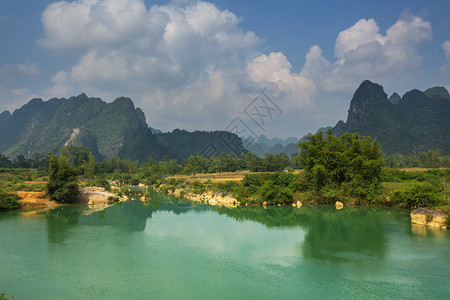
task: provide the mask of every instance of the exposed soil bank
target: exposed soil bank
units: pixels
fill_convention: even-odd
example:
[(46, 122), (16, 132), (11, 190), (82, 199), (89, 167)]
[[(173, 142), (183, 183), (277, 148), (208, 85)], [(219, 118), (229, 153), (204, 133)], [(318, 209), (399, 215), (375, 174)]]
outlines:
[(433, 228), (447, 229), (447, 221), (448, 215), (436, 211), (431, 209), (425, 208), (419, 208), (412, 211), (410, 215), (412, 224), (424, 225)]

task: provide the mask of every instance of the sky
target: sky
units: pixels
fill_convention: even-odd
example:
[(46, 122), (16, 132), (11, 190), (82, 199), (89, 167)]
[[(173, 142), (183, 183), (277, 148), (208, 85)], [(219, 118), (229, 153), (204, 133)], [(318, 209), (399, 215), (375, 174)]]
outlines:
[(33, 98), (67, 98), (85, 93), (90, 97), (99, 97), (108, 102), (122, 96), (130, 97), (145, 113), (149, 126), (168, 132), (176, 128), (191, 130), (229, 130), (243, 136), (299, 137), (325, 126), (334, 126), (337, 121), (346, 119), (351, 97), (361, 82), (367, 79), (382, 85), (389, 96), (395, 91), (401, 95), (414, 88), (422, 90), (435, 86), (443, 86), (450, 90), (450, 0), (344, 1), (268, 1), (219, 0), (210, 2), (179, 0), (170, 1), (106, 0), (50, 1), (0, 0), (0, 110), (14, 111)]

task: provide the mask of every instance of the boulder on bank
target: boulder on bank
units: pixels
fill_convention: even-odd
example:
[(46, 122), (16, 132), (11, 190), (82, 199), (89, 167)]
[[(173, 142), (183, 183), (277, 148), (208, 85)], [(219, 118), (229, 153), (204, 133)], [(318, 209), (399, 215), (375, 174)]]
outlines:
[(432, 228), (436, 228), (447, 229), (447, 219), (448, 215), (439, 212), (428, 208), (417, 208), (410, 213), (411, 219), (412, 224), (424, 225)]
[(344, 207), (343, 203), (339, 201), (336, 201), (335, 204), (336, 209), (340, 210), (341, 209)]

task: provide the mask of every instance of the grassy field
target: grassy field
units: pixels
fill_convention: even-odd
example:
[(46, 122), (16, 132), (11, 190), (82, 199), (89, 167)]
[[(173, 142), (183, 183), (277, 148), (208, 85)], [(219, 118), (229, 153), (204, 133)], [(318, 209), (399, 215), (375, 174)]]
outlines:
[(11, 193), (15, 193), (19, 191), (36, 192), (40, 192), (45, 190), (46, 178), (40, 174), (34, 169), (0, 169), (0, 189), (5, 192)]
[(195, 181), (204, 182), (210, 181), (215, 182), (239, 181), (240, 181), (244, 178), (246, 174), (250, 174), (252, 172), (248, 171), (239, 171), (237, 172), (232, 172), (214, 173), (206, 174), (184, 175), (176, 175), (168, 177), (166, 178), (170, 179), (171, 178), (185, 180), (189, 182)]

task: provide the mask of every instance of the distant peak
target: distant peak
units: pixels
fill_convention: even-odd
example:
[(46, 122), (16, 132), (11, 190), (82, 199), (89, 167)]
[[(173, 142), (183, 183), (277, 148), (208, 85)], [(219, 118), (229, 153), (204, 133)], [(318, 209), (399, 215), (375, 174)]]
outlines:
[(74, 98), (89, 99), (89, 98), (84, 92), (75, 97)]
[(430, 98), (435, 96), (447, 99), (450, 99), (450, 96), (448, 90), (444, 87), (440, 86), (436, 86), (428, 89), (423, 92), (426, 96)]
[(401, 97), (398, 93), (394, 92), (388, 99), (392, 104), (398, 104), (401, 98)]

